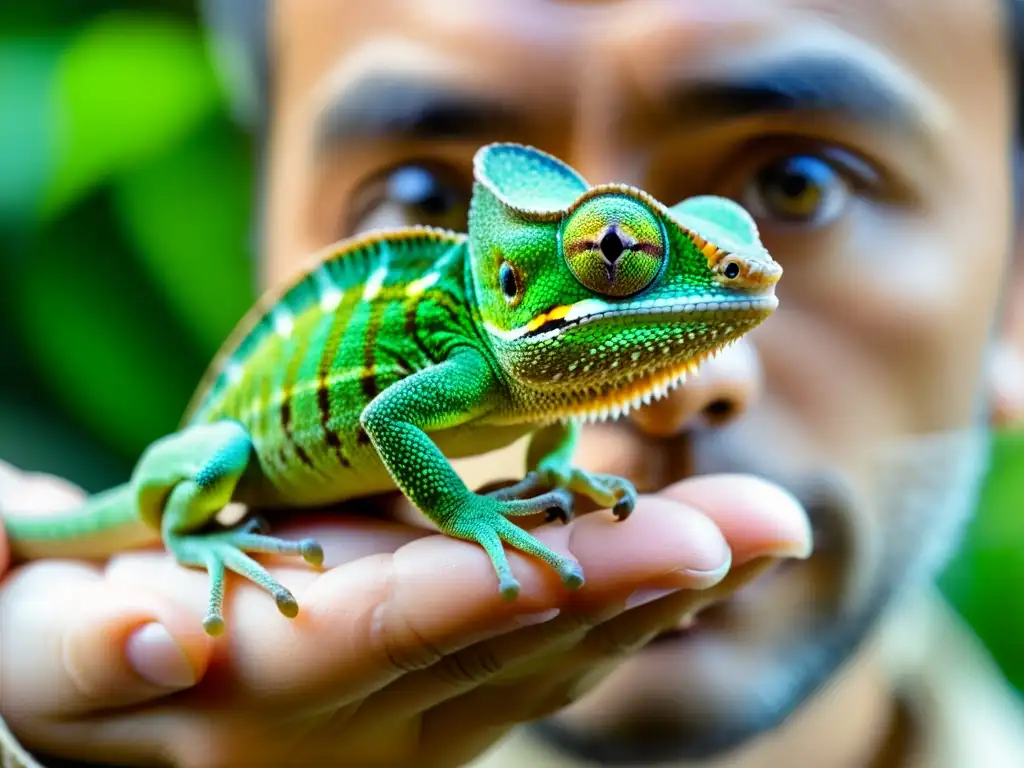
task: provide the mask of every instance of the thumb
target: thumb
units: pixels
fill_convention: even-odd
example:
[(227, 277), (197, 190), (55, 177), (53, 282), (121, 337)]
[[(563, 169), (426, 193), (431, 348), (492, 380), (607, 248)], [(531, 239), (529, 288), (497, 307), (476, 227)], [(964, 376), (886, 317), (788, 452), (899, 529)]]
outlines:
[(0, 701), (4, 701), (4, 715), (13, 721), (75, 716), (152, 700), (194, 686), (204, 675), (212, 650), (211, 641), (188, 613), (158, 595), (103, 580), (94, 568), (83, 564), (63, 562), (43, 562), (21, 569), (0, 592)]

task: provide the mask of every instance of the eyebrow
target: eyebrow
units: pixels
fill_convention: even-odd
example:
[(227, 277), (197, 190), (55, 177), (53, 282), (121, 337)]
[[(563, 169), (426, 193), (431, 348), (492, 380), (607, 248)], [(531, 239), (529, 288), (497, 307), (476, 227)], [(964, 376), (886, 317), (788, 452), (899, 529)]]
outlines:
[(427, 140), (468, 139), (513, 132), (520, 127), (521, 119), (510, 105), (487, 95), (471, 92), (449, 84), (426, 80), (421, 77), (390, 74), (368, 74), (362, 76), (335, 96), (319, 116), (314, 127), (315, 146), (318, 152), (326, 152), (344, 143), (384, 139)]
[(825, 113), (858, 123), (874, 123), (907, 130), (923, 129), (924, 111), (905, 90), (895, 86), (882, 74), (852, 58), (826, 54), (805, 55), (773, 61), (695, 82), (691, 78), (678, 81), (669, 97), (675, 113), (690, 120), (734, 119), (771, 114), (804, 113)]

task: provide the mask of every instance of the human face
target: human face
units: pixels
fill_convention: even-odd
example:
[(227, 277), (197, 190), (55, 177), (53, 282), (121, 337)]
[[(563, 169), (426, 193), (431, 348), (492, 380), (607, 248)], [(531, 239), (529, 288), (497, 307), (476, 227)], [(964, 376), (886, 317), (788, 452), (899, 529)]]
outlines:
[[(592, 183), (619, 181), (641, 186), (667, 204), (704, 192), (728, 196), (746, 205), (757, 218), (765, 244), (785, 269), (777, 314), (673, 396), (618, 423), (587, 428), (578, 461), (592, 470), (624, 472), (648, 492), (695, 473), (751, 472), (776, 480), (802, 499), (816, 527), (816, 552), (810, 560), (780, 567), (729, 602), (704, 611), (689, 630), (669, 630), (555, 720), (556, 733), (588, 743), (608, 758), (707, 754), (776, 724), (835, 673), (900, 586), (933, 573), (953, 545), (984, 467), (985, 366), (1010, 252), (1010, 97), (999, 4), (994, 0), (906, 0), (896, 3), (837, 0), (687, 0), (551, 1), (280, 0), (273, 19), (274, 81), (263, 270), (268, 285), (285, 279), (308, 252), (365, 228), (418, 222), (464, 229), (473, 152), (484, 142), (507, 139), (535, 145), (571, 163)], [(508, 458), (488, 459), (497, 477)]]

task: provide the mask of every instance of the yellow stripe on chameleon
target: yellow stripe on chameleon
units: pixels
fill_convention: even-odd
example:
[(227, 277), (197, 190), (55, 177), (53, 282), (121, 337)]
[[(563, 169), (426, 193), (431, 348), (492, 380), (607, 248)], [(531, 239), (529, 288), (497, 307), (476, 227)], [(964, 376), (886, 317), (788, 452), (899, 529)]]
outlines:
[(543, 314), (536, 316), (527, 323), (525, 327), (527, 332), (531, 332), (541, 327), (546, 322), (565, 318), (572, 309), (572, 305), (560, 305)]

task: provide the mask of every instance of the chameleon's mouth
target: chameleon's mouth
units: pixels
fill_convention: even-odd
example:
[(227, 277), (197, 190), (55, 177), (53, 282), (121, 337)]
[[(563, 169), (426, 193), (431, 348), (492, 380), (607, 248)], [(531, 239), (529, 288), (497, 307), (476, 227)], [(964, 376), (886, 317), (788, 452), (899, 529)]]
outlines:
[(716, 356), (736, 340), (731, 340), (685, 360), (644, 374), (628, 374), (623, 385), (601, 396), (596, 396), (567, 404), (550, 416), (552, 421), (602, 422), (617, 419), (654, 401), (662, 399), (679, 386), (707, 359)]
[(525, 325), (507, 330), (486, 324), (489, 333), (504, 342), (518, 342), (533, 343), (547, 340), (572, 328), (582, 326), (592, 322), (624, 317), (662, 317), (685, 316), (689, 319), (725, 319), (732, 315), (768, 315), (776, 309), (779, 300), (773, 293), (725, 298), (712, 295), (693, 297), (681, 301), (677, 298), (653, 298), (631, 302), (627, 304), (606, 302), (591, 298), (569, 305), (557, 306), (535, 317)]

